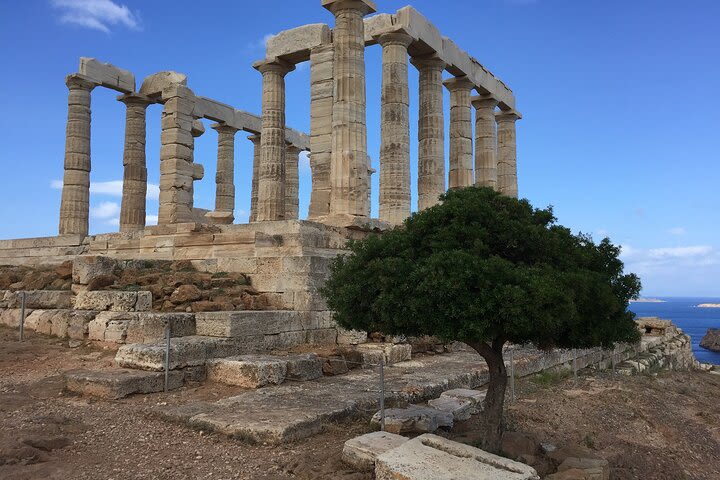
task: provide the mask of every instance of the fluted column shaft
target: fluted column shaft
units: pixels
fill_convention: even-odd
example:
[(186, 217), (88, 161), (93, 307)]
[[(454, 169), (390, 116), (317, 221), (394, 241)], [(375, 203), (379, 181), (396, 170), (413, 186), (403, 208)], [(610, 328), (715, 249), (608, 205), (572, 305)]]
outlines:
[(310, 51), (311, 100), (310, 147), (310, 160), (312, 185), (308, 219), (315, 219), (328, 215), (331, 195), (330, 177), (332, 144), (333, 86), (333, 63), (334, 51), (333, 44), (317, 46)]
[(418, 132), (418, 210), (423, 210), (437, 204), (445, 189), (444, 134), (443, 89), (442, 73), (446, 65), (443, 61), (435, 57), (428, 58), (414, 58), (410, 61), (419, 69), (419, 109)]
[(361, 0), (339, 0), (324, 5), (335, 15), (335, 26), (333, 32), (333, 43), (334, 47), (333, 66), (334, 71), (332, 148), (330, 178), (331, 191), (330, 214), (369, 217), (370, 209), (368, 191), (370, 187), (368, 169), (366, 117), (365, 62), (364, 25), (363, 16), (373, 11), (372, 6)]
[(494, 111), (498, 104), (497, 100), (491, 97), (475, 97), (472, 102), (476, 112), (475, 133), (475, 185), (497, 189), (497, 145), (496, 124)]
[(249, 219), (250, 222), (257, 222), (258, 181), (261, 152), (260, 135), (251, 135), (247, 137), (254, 145), (253, 154), (253, 161), (251, 187), (251, 199)]
[(379, 42), (382, 47), (381, 135), (379, 193), (379, 219), (394, 224), (399, 224), (410, 215), (410, 151), (408, 64), (407, 48), (413, 40), (411, 36), (401, 31), (380, 36)]
[(449, 136), (450, 140), (449, 153), (449, 174), (448, 187), (451, 189), (471, 186), (474, 182), (473, 173), (473, 150), (472, 131), (471, 94), (474, 84), (466, 77), (455, 77), (444, 82), (450, 93), (450, 129)]
[(235, 135), (238, 129), (227, 125), (220, 124), (211, 127), (218, 132), (218, 145), (216, 175), (216, 191), (215, 210), (219, 212), (233, 212), (235, 204), (234, 165), (234, 151)]
[(153, 102), (145, 96), (134, 94), (119, 95), (118, 100), (126, 105), (125, 142), (123, 156), (123, 183), (120, 216), (120, 231), (124, 232), (141, 230), (145, 228), (146, 216), (147, 178), (146, 153), (146, 109)]
[(518, 197), (517, 166), (516, 137), (516, 128), (515, 123), (519, 116), (513, 112), (507, 113), (500, 112), (495, 116), (497, 123), (498, 153), (498, 191), (504, 195)]
[(76, 234), (87, 235), (89, 228), (89, 194), (91, 162), (90, 147), (91, 107), (91, 91), (97, 85), (85, 77), (80, 75), (71, 75), (66, 78), (66, 84), (69, 90), (68, 99), (68, 114), (67, 118), (63, 184), (59, 221), (59, 234)]
[(258, 181), (257, 221), (268, 221), (281, 220), (285, 218), (285, 150), (286, 146), (285, 137), (285, 75), (295, 67), (280, 60), (262, 61), (254, 66), (263, 74), (262, 118), (261, 135), (261, 152)]
[(299, 209), (299, 173), (298, 169), (299, 157), (301, 150), (293, 145), (288, 145), (286, 149), (285, 158), (285, 219), (298, 219)]

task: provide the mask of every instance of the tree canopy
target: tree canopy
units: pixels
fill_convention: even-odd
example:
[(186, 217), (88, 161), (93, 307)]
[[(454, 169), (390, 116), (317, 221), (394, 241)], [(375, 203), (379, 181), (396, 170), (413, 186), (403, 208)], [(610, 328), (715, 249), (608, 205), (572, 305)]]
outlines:
[(557, 224), (551, 208), (536, 209), (527, 201), (504, 196), (488, 188), (470, 187), (448, 191), (437, 205), (411, 216), (401, 227), (349, 243), (350, 254), (338, 256), (331, 267), (331, 274), (322, 291), (339, 324), (344, 328), (412, 336), (430, 335), (449, 341), (462, 341), (474, 348), (486, 361), (490, 378), (485, 404), (481, 446), (491, 452), (498, 452), (503, 431), (502, 414), (507, 377), (503, 356), (503, 346), (508, 342), (519, 344), (531, 343), (542, 349), (554, 348), (612, 347), (616, 342), (636, 342), (640, 335), (627, 304), (640, 293), (640, 280), (633, 274), (624, 274), (619, 249), (606, 238), (596, 244), (589, 235), (574, 234), (567, 228)]

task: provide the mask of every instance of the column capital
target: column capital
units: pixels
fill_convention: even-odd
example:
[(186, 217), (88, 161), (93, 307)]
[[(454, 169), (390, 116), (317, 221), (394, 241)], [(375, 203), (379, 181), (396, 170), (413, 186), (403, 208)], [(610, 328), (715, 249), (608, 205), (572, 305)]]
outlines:
[(219, 122), (221, 123), (216, 123), (211, 125), (210, 127), (215, 130), (219, 133), (227, 133), (233, 135), (241, 129), (228, 125), (223, 122)]
[(443, 81), (444, 86), (451, 92), (457, 91), (461, 92), (464, 91), (470, 91), (475, 88), (475, 84), (466, 76), (457, 76)]
[(447, 67), (447, 63), (436, 55), (434, 53), (433, 55), (420, 57), (411, 57), (410, 61), (418, 70), (422, 70), (426, 69), (442, 71)]
[(335, 15), (340, 11), (345, 10), (355, 10), (360, 12), (363, 16), (376, 12), (376, 5), (374, 1), (370, 0), (322, 0), (322, 6)]
[(147, 96), (136, 93), (130, 93), (128, 94), (123, 94), (116, 97), (118, 101), (122, 102), (128, 106), (133, 105), (143, 106), (146, 107), (151, 104), (155, 102)]
[(283, 76), (292, 71), (295, 70), (295, 65), (289, 62), (282, 60), (278, 58), (272, 58), (268, 59), (260, 60), (252, 64), (254, 68), (263, 74), (270, 72), (277, 73)]
[(89, 77), (78, 73), (66, 76), (66, 83), (67, 87), (71, 90), (81, 90), (92, 91), (98, 84)]
[(501, 111), (495, 113), (495, 118), (498, 123), (513, 123), (517, 120), (522, 118), (520, 114), (514, 111)]
[(290, 153), (299, 155), (300, 152), (304, 150), (293, 144), (290, 143), (286, 145), (286, 152), (292, 152)]
[(378, 38), (378, 43), (384, 47), (388, 45), (398, 45), (402, 46), (406, 48), (414, 41), (414, 38), (404, 30), (403, 29), (396, 31), (382, 34)]
[(252, 134), (247, 137), (247, 139), (251, 141), (254, 145), (259, 145), (261, 139), (261, 135), (259, 134)]
[(482, 95), (480, 96), (475, 96), (471, 97), (471, 103), (475, 108), (476, 110), (485, 109), (493, 109), (499, 104), (498, 100), (489, 95)]

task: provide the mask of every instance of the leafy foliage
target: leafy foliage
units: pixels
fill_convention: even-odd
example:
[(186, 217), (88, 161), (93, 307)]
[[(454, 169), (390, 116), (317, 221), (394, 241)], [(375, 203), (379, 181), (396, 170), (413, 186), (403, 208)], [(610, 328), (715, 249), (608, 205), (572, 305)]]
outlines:
[(632, 342), (640, 338), (627, 303), (640, 293), (640, 281), (634, 274), (624, 274), (619, 249), (606, 238), (597, 244), (586, 234), (573, 235), (569, 229), (557, 224), (551, 208), (535, 210), (528, 201), (503, 196), (487, 188), (470, 187), (447, 192), (438, 205), (410, 217), (401, 228), (350, 243), (351, 253), (337, 258), (332, 267), (332, 273), (322, 292), (340, 325), (347, 328), (382, 332), (387, 334), (432, 335), (446, 340), (526, 343), (531, 342), (541, 348), (561, 347), (576, 348), (595, 346), (609, 347), (618, 342)]

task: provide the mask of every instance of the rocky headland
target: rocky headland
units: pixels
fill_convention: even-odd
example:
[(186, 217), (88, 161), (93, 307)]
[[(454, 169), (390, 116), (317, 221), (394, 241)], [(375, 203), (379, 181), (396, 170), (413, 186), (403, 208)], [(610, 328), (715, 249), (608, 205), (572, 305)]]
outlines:
[(716, 352), (720, 352), (720, 328), (710, 328), (700, 341), (700, 346), (706, 349)]

